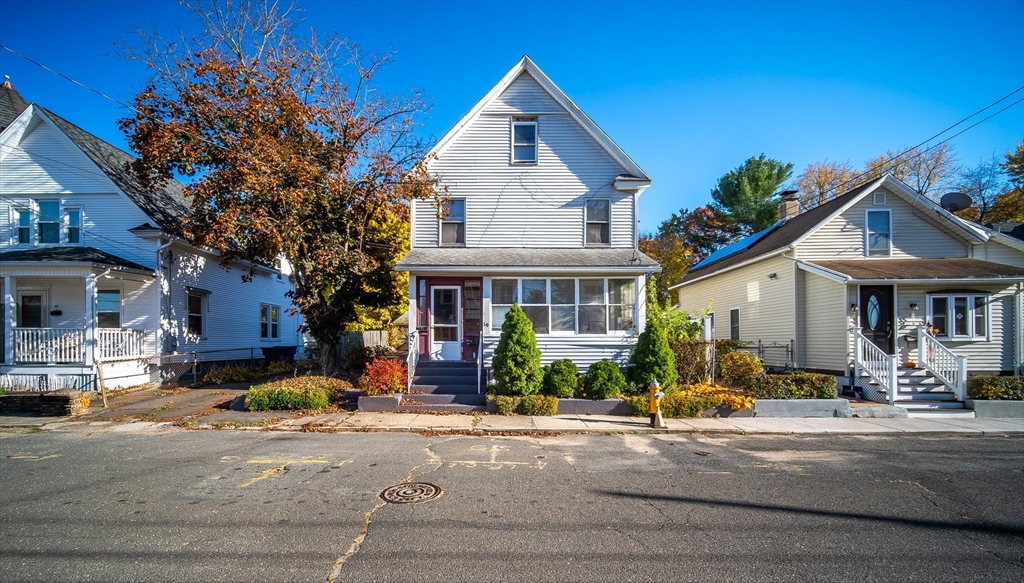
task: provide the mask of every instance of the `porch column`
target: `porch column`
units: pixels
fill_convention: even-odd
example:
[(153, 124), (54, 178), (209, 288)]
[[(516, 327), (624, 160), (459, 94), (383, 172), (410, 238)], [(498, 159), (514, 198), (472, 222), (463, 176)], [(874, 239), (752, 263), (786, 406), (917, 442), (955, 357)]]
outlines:
[(7, 274), (4, 278), (4, 286), (3, 309), (5, 317), (4, 320), (4, 341), (3, 352), (4, 358), (3, 362), (9, 365), (14, 364), (14, 334), (13, 330), (17, 315), (16, 278)]
[(95, 363), (96, 329), (96, 317), (95, 312), (97, 291), (96, 282), (96, 277), (88, 274), (85, 278), (85, 364), (90, 367)]

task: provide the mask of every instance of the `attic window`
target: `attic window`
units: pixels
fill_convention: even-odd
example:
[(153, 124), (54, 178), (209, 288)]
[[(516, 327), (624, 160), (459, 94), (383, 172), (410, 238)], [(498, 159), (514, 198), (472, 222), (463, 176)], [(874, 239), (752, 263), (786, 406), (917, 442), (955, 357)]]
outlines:
[(537, 117), (515, 117), (512, 121), (512, 163), (537, 163)]
[(886, 192), (874, 192), (873, 195), (873, 205), (886, 205)]

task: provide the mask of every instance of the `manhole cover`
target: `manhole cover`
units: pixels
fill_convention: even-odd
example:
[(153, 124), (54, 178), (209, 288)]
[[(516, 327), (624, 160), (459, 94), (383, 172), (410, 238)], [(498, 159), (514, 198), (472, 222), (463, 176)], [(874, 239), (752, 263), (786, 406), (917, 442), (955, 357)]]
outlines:
[(390, 503), (404, 504), (425, 502), (439, 497), (443, 491), (440, 487), (429, 483), (417, 482), (411, 482), (394, 485), (384, 490), (379, 496), (384, 500)]

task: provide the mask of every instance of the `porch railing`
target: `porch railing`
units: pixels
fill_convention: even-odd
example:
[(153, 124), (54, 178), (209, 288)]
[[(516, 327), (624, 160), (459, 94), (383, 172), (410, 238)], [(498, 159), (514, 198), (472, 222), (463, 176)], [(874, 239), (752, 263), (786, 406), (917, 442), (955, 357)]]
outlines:
[(412, 386), (415, 373), (415, 370), (418, 359), (418, 343), (419, 333), (416, 331), (409, 333), (408, 352), (406, 361), (407, 367), (407, 391), (410, 391)]
[(127, 329), (97, 328), (97, 350), (96, 357), (101, 360), (138, 357), (146, 356), (145, 349), (146, 331), (139, 329)]
[(897, 379), (898, 357), (894, 355), (888, 355), (862, 334), (861, 329), (854, 329), (854, 361), (856, 378), (866, 374), (885, 391), (890, 405), (895, 403), (898, 383)]
[(960, 401), (964, 401), (966, 397), (967, 357), (955, 354), (943, 345), (927, 332), (925, 326), (918, 326), (917, 331), (919, 354), (919, 361), (922, 367), (927, 370), (940, 381), (952, 390)]
[(77, 364), (85, 362), (85, 328), (12, 328), (14, 344), (14, 362), (29, 364)]

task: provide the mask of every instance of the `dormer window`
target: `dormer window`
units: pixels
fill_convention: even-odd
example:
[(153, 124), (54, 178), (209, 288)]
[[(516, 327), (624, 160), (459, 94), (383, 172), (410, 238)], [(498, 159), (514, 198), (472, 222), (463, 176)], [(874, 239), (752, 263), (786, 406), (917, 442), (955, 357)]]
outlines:
[(610, 245), (610, 215), (609, 213), (610, 201), (606, 199), (592, 199), (587, 201), (586, 206), (586, 245), (591, 246)]
[(441, 244), (447, 246), (460, 246), (465, 245), (465, 207), (466, 203), (465, 199), (450, 199), (445, 205), (446, 214), (441, 219)]
[(870, 257), (875, 256), (891, 256), (891, 212), (888, 210), (866, 210), (865, 248), (865, 255)]
[(518, 117), (513, 119), (512, 124), (512, 163), (536, 163), (538, 158), (537, 153), (538, 148), (537, 131), (537, 118)]

